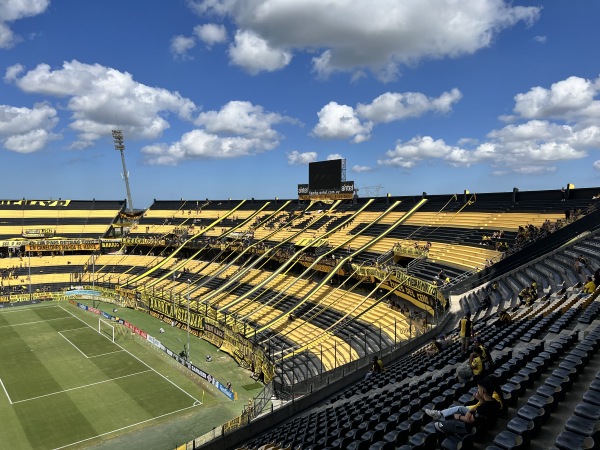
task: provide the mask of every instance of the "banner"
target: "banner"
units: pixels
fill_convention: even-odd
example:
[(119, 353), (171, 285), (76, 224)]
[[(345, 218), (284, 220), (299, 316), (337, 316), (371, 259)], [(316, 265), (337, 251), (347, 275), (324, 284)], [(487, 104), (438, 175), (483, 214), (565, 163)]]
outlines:
[(18, 294), (6, 295), (0, 296), (0, 303), (19, 302), (27, 302), (31, 300), (43, 301), (48, 300), (56, 300), (64, 298), (64, 292), (32, 292), (34, 293)]
[(83, 243), (79, 244), (75, 243), (57, 244), (59, 243), (44, 244), (32, 243), (25, 246), (25, 251), (95, 251), (100, 250), (100, 243)]
[(27, 200), (23, 199), (21, 200), (0, 200), (0, 206), (31, 206), (54, 207), (65, 207), (70, 204), (71, 200)]

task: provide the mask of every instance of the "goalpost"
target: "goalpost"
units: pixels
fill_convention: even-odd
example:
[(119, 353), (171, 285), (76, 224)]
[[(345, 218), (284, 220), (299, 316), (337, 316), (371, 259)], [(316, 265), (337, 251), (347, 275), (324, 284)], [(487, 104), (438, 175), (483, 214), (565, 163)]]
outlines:
[(115, 342), (115, 327), (109, 323), (104, 321), (99, 317), (98, 322), (98, 333), (102, 334), (109, 338), (112, 342)]

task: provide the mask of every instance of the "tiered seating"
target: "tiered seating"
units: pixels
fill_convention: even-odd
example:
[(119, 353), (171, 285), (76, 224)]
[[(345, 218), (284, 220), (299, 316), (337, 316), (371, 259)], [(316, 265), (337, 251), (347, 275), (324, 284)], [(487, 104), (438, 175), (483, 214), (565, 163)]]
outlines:
[(112, 225), (116, 220), (119, 213), (124, 207), (124, 201), (77, 201), (65, 200), (45, 201), (23, 200), (15, 201), (3, 199), (0, 203), (0, 216), (2, 220), (0, 224), (0, 240), (9, 240), (17, 238), (40, 238), (61, 237), (67, 239), (96, 238), (103, 237), (108, 233)]

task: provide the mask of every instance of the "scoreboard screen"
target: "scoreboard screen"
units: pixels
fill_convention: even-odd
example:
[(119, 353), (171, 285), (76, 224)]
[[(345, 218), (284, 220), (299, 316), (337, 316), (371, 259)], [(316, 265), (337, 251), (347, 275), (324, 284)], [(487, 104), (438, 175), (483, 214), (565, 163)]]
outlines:
[(342, 174), (342, 160), (340, 159), (309, 163), (309, 185), (310, 191), (339, 190), (341, 186)]

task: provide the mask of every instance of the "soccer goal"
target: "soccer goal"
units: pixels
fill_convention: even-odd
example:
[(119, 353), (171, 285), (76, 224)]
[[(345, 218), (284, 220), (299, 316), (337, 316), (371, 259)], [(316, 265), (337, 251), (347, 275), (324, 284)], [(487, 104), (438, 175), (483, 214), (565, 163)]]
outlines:
[(99, 333), (106, 336), (107, 337), (113, 342), (115, 341), (115, 327), (109, 323), (99, 318), (98, 321), (98, 333)]

